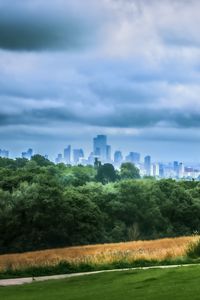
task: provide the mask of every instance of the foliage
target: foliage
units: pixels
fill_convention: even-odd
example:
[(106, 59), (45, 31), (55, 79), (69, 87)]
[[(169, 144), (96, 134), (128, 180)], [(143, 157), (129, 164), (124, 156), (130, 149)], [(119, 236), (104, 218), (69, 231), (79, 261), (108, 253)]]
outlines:
[(112, 164), (108, 163), (107, 163), (103, 165), (100, 165), (98, 168), (96, 177), (97, 181), (98, 181), (104, 184), (108, 184), (107, 183), (116, 181), (117, 177), (116, 172)]
[(0, 253), (15, 252), (21, 252), (31, 250), (86, 244), (124, 241), (142, 239), (150, 239), (174, 236), (190, 235), (200, 231), (200, 183), (188, 182), (169, 180), (138, 179), (138, 172), (133, 164), (123, 164), (119, 173), (110, 164), (100, 165), (96, 168), (91, 166), (73, 166), (61, 164), (56, 165), (41, 156), (37, 155), (30, 160), (22, 159), (13, 160), (0, 158)]
[(135, 165), (131, 163), (127, 162), (128, 163), (122, 163), (120, 170), (121, 171), (120, 176), (121, 174), (121, 179), (136, 179), (140, 178), (139, 169), (135, 167)]

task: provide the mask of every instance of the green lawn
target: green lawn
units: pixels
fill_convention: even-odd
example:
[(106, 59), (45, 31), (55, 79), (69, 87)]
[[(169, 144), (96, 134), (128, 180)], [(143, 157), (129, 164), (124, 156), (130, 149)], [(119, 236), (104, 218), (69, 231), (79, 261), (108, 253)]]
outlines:
[(190, 299), (195, 300), (200, 300), (200, 266), (193, 266), (184, 268), (159, 270), (160, 269), (143, 270), (120, 272), (115, 272), (74, 278), (61, 280), (50, 281), (15, 287), (4, 287), (0, 288), (0, 300), (6, 300), (82, 300), (132, 300), (130, 299), (139, 300), (137, 299), (146, 300), (177, 300), (175, 299), (186, 300)]

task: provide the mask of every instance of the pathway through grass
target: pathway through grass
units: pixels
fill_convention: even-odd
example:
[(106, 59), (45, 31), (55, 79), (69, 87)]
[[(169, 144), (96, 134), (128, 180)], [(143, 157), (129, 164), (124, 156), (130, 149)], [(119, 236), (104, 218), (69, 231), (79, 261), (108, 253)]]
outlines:
[(200, 266), (193, 266), (185, 268), (138, 270), (134, 271), (116, 272), (66, 279), (55, 281), (40, 282), (22, 286), (10, 287), (4, 287), (0, 288), (0, 299), (3, 300), (73, 300), (127, 300), (131, 299), (138, 300), (167, 300), (171, 299), (176, 300), (186, 300), (191, 299), (196, 300), (200, 300), (200, 286), (199, 282), (200, 274)]

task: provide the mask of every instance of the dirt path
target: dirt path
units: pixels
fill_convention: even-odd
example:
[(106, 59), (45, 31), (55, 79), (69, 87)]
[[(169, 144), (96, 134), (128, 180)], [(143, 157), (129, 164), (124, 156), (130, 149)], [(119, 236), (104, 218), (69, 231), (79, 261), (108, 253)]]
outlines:
[(118, 272), (135, 270), (139, 270), (158, 269), (166, 269), (182, 267), (199, 266), (200, 266), (200, 264), (187, 264), (185, 265), (178, 265), (158, 266), (146, 267), (132, 268), (122, 269), (104, 270), (91, 272), (79, 273), (70, 274), (58, 275), (48, 276), (38, 277), (20, 278), (10, 279), (6, 279), (0, 280), (0, 287), (13, 286), (19, 285), (28, 284), (35, 282), (38, 282), (50, 280), (55, 280), (69, 278), (81, 276), (91, 275), (103, 273), (114, 272)]

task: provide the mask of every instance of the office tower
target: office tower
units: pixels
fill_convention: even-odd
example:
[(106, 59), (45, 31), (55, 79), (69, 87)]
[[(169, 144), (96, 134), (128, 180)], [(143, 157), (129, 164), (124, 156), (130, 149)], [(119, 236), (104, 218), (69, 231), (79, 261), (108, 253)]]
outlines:
[(111, 147), (112, 146), (108, 145), (106, 147), (106, 160), (107, 162), (111, 162)]
[(164, 178), (164, 165), (163, 164), (159, 164), (159, 176), (162, 178)]
[(5, 158), (9, 158), (9, 151), (7, 150), (3, 150), (5, 149), (1, 150), (0, 148), (0, 157)]
[(151, 156), (146, 156), (144, 159), (144, 166), (146, 173), (147, 176), (150, 176), (151, 172)]
[(179, 169), (178, 174), (179, 178), (183, 178), (184, 177), (185, 169), (184, 164), (182, 163), (179, 164)]
[(129, 155), (126, 156), (126, 161), (129, 162), (133, 163), (134, 164), (139, 164), (140, 162), (140, 153), (134, 152), (130, 152)]
[(104, 135), (98, 135), (97, 137), (93, 139), (93, 149), (94, 157), (98, 157), (101, 161), (106, 161), (107, 155), (107, 137)]
[(116, 166), (120, 166), (123, 160), (122, 152), (120, 151), (115, 151), (114, 156), (114, 163)]
[(63, 158), (62, 154), (58, 154), (57, 158), (56, 159), (56, 163), (58, 164), (63, 162)]
[(76, 164), (80, 163), (80, 161), (83, 157), (84, 159), (84, 153), (82, 149), (74, 149), (73, 152), (73, 160), (74, 164)]
[(173, 170), (175, 174), (175, 177), (178, 177), (179, 171), (179, 162), (178, 161), (174, 161), (173, 164)]
[(71, 162), (71, 146), (69, 145), (68, 147), (64, 149), (64, 161), (66, 164), (70, 164)]
[(33, 155), (33, 149), (29, 148), (26, 152), (22, 152), (22, 158), (29, 159), (30, 160)]
[(152, 166), (152, 171), (151, 175), (155, 177), (159, 177), (160, 175), (160, 167), (158, 163), (154, 164)]
[(88, 164), (90, 165), (94, 165), (94, 155), (92, 151), (88, 157)]

